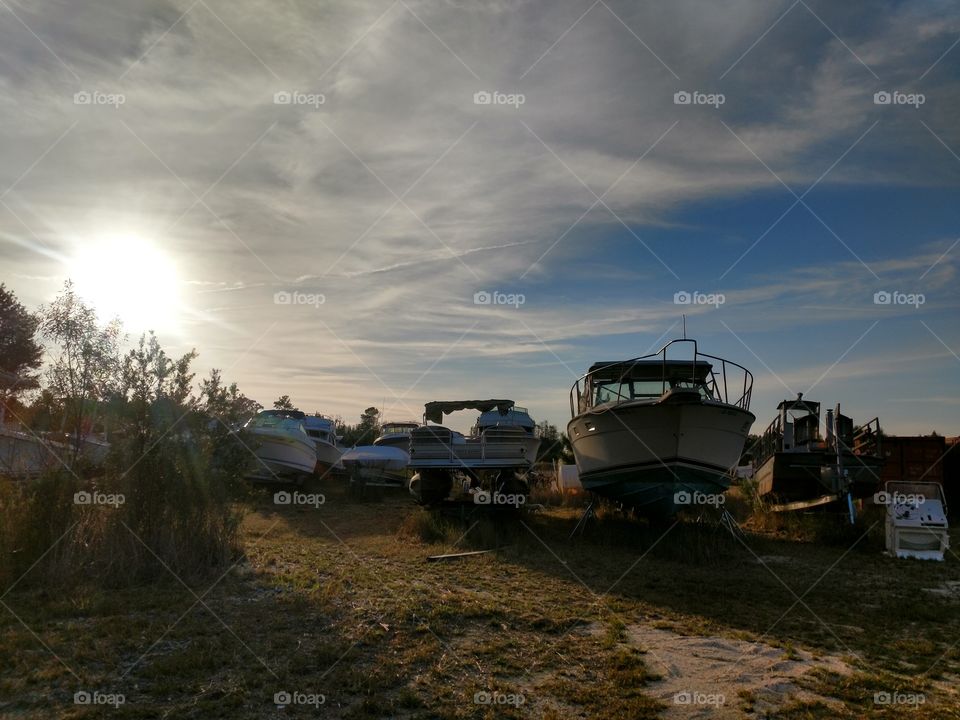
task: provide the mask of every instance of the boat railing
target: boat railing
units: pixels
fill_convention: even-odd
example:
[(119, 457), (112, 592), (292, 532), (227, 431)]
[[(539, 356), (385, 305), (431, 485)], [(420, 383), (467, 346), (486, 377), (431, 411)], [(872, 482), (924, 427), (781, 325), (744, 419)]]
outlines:
[[(661, 358), (661, 395), (669, 389), (669, 381), (677, 377), (667, 375), (668, 362), (672, 367), (682, 362), (690, 362), (690, 382), (695, 385), (702, 383), (713, 400), (749, 410), (752, 393), (753, 377), (751, 372), (738, 363), (699, 351), (695, 339), (677, 339), (669, 342), (656, 352), (622, 362), (626, 369), (620, 377), (621, 384), (628, 377), (635, 363)], [(604, 372), (604, 367), (584, 375), (575, 382), (571, 389), (570, 398), (571, 415), (574, 416), (594, 406), (591, 387), (594, 375)], [(694, 356), (689, 360), (668, 359), (668, 348), (679, 343), (692, 343)], [(710, 366), (708, 374), (698, 380), (697, 371), (701, 360), (707, 361)], [(604, 404), (604, 408), (635, 400), (617, 393), (616, 400)]]
[[(881, 456), (882, 433), (880, 428), (879, 419), (875, 418), (855, 428), (849, 445), (841, 438), (835, 434), (833, 442), (838, 443), (841, 449), (857, 456)], [(784, 434), (780, 415), (777, 415), (757, 440), (748, 450), (753, 457), (754, 464), (758, 466), (762, 464), (773, 455), (784, 450), (783, 443)], [(820, 440), (820, 447), (826, 446), (826, 442)], [(835, 449), (836, 445), (829, 445)]]
[(881, 456), (882, 442), (882, 434), (879, 422), (879, 418), (876, 417), (868, 422), (854, 429), (853, 437), (852, 450), (856, 455), (862, 455)]

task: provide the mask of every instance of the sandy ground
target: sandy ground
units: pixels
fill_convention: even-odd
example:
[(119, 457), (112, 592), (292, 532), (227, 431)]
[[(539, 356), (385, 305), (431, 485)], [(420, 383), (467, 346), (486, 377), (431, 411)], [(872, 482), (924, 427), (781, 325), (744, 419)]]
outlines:
[(651, 670), (661, 675), (663, 679), (650, 685), (646, 690), (669, 705), (663, 718), (744, 718), (744, 700), (739, 694), (747, 691), (755, 699), (754, 710), (761, 715), (796, 699), (821, 700), (828, 705), (836, 700), (821, 697), (799, 687), (796, 680), (817, 666), (846, 675), (853, 669), (839, 658), (830, 656), (812, 656), (809, 652), (795, 651), (788, 656), (784, 649), (760, 643), (719, 637), (685, 636), (666, 630), (642, 626), (632, 626), (627, 629), (629, 641), (647, 652), (646, 661)]

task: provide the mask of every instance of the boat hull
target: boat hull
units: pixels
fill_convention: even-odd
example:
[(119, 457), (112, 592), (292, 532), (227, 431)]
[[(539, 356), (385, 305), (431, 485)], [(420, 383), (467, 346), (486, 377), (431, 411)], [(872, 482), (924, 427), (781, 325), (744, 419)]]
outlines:
[(253, 473), (255, 477), (268, 480), (313, 475), (317, 464), (317, 455), (315, 447), (312, 442), (280, 433), (254, 430), (253, 434), (258, 446), (255, 451), (257, 459)]
[(880, 485), (880, 477), (884, 461), (882, 457), (845, 453), (843, 459), (845, 473), (842, 478), (835, 472), (836, 454), (824, 451), (775, 453), (759, 466), (755, 473), (758, 495), (769, 497), (779, 503), (799, 503), (816, 500), (832, 494), (840, 501), (848, 492), (855, 499), (865, 498), (877, 492)]
[(730, 483), (730, 469), (738, 464), (750, 427), (755, 419), (752, 413), (734, 406), (708, 401), (675, 403), (624, 403), (606, 409), (600, 408), (577, 416), (567, 425), (583, 488), (654, 515), (670, 515), (690, 503), (683, 501), (697, 493), (716, 495), (726, 490)]
[(329, 471), (334, 468), (342, 467), (341, 460), (343, 452), (340, 448), (326, 442), (320, 441), (315, 441), (315, 457), (316, 455), (315, 470), (318, 473), (324, 473)]

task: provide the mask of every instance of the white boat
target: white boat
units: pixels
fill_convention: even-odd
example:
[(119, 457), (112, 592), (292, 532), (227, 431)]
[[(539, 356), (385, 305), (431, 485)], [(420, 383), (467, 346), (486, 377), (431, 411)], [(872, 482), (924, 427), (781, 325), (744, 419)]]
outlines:
[[(526, 474), (536, 461), (540, 440), (536, 433), (536, 426), (526, 409), (518, 406), (511, 400), (480, 400), (432, 402), (425, 404), (424, 424), (410, 432), (409, 467), (417, 472), (411, 480), (410, 491), (423, 503), (439, 502), (455, 495), (461, 496), (481, 489), (490, 493), (506, 493), (514, 496), (527, 493)], [(439, 424), (445, 415), (468, 409), (479, 410), (481, 414), (468, 436)]]
[(248, 421), (243, 429), (252, 435), (257, 445), (255, 450), (257, 461), (252, 477), (262, 480), (285, 480), (291, 478), (300, 481), (315, 472), (317, 457), (314, 440), (307, 433), (304, 426), (304, 413), (294, 410), (264, 410)]
[(380, 436), (372, 443), (376, 446), (399, 448), (405, 452), (409, 451), (410, 433), (421, 425), (420, 423), (412, 421), (399, 421), (382, 423)]
[(341, 460), (343, 450), (337, 443), (336, 429), (334, 420), (319, 414), (305, 417), (303, 423), (307, 434), (312, 438), (315, 444), (316, 458), (316, 473), (325, 473), (334, 468), (342, 467)]
[[(729, 487), (732, 469), (738, 465), (747, 435), (755, 417), (749, 410), (753, 379), (750, 372), (738, 364), (698, 352), (696, 340), (673, 340), (656, 353), (629, 360), (597, 363), (571, 388), (571, 420), (567, 427), (583, 488), (633, 507), (645, 515), (672, 516), (681, 506), (710, 501)], [(682, 343), (693, 344), (690, 359), (677, 359)]]
[(111, 446), (109, 442), (90, 435), (81, 438), (78, 452), (75, 445), (76, 439), (70, 434), (46, 432), (36, 433), (6, 426), (0, 428), (0, 475), (17, 479), (34, 478), (55, 470), (69, 468), (75, 457), (81, 458), (86, 462), (95, 466), (103, 465)]
[(355, 465), (376, 471), (389, 472), (397, 472), (405, 469), (409, 461), (408, 453), (396, 447), (372, 445), (374, 446), (359, 446), (346, 450), (342, 456), (342, 462), (348, 468)]

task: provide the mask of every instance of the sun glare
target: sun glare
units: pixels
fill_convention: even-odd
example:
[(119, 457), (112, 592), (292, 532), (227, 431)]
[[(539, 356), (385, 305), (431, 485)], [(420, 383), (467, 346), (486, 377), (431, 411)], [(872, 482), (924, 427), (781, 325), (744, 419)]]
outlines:
[(70, 264), (69, 273), (79, 295), (94, 306), (102, 320), (119, 317), (127, 330), (136, 333), (152, 330), (159, 332), (177, 332), (180, 306), (179, 295), (180, 284), (176, 268), (171, 258), (154, 244), (138, 236), (124, 235), (86, 241), (79, 245)]

